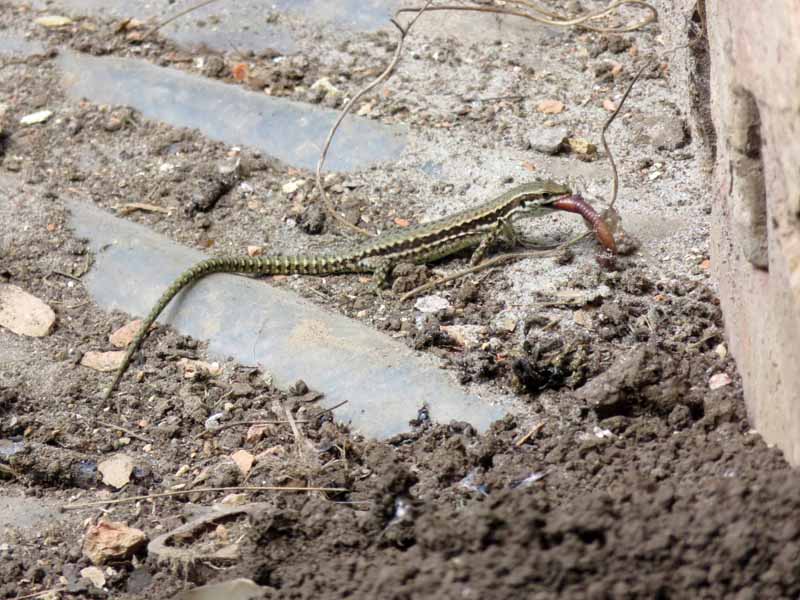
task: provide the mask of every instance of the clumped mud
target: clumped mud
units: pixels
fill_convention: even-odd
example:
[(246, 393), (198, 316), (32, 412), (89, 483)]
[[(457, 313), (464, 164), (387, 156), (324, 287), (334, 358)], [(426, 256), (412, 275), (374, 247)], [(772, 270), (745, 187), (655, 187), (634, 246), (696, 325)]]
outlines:
[[(502, 270), (449, 284), (450, 308), (423, 316), (397, 297), (430, 279), (437, 268), (402, 266), (380, 299), (357, 277), (273, 280), (439, 356), (464, 384), (482, 382), (516, 394), (529, 410), (504, 418), (480, 436), (469, 423), (433, 424), (423, 409), (407, 433), (385, 441), (364, 440), (316, 405), (320, 394), (299, 382), (286, 392), (275, 389), (267, 375), (250, 366), (224, 363), (219, 378), (200, 373), (188, 380), (178, 361), (206, 359), (202, 345), (162, 327), (153, 332), (118, 394), (106, 405), (96, 393), (109, 378), (79, 366), (85, 352), (108, 349), (107, 337), (130, 317), (99, 311), (80, 283), (93, 258), (66, 227), (65, 199), (78, 198), (112, 210), (130, 201), (151, 203), (170, 211), (126, 214), (179, 241), (214, 252), (256, 243), (308, 250), (336, 242), (307, 174), (243, 148), (231, 171), (232, 150), (197, 133), (146, 121), (130, 109), (69, 102), (63, 97), (52, 60), (59, 46), (93, 54), (135, 55), (155, 63), (190, 70), (195, 56), (159, 38), (144, 46), (112, 22), (86, 19), (56, 32), (32, 27), (29, 10), (2, 3), (0, 22), (8, 29), (27, 31), (51, 51), (4, 66), (0, 73), (4, 102), (0, 181), (0, 283), (17, 284), (54, 307), (59, 319), (50, 337), (26, 341), (2, 330), (8, 361), (0, 371), (0, 496), (4, 501), (49, 506), (54, 516), (30, 526), (4, 522), (0, 534), (0, 597), (9, 598), (55, 588), (65, 597), (166, 598), (189, 586), (246, 576), (264, 587), (264, 598), (324, 598), (795, 597), (800, 595), (800, 477), (747, 423), (739, 378), (725, 346), (720, 311), (704, 267), (695, 262), (685, 276), (657, 275), (638, 254), (586, 262), (562, 292), (536, 292), (518, 320), (497, 319), (508, 306), (501, 294), (512, 286)], [(251, 70), (243, 84), (233, 69), (242, 59), (205, 52), (201, 74), (300, 100), (339, 106), (342, 97), (312, 89), (313, 82), (328, 76), (348, 95), (376, 73), (352, 65), (393, 51), (393, 38), (380, 32), (326, 54), (307, 51), (275, 63), (275, 53), (246, 57)], [(99, 508), (59, 512), (63, 504), (189, 488), (253, 484), (346, 489), (335, 493), (251, 493), (244, 501), (261, 503), (229, 518), (209, 518), (209, 506), (227, 494), (196, 494), (115, 506), (106, 517), (144, 530), (152, 541), (192, 522), (198, 526), (106, 569), (106, 593), (80, 574), (90, 564), (80, 549), (87, 526), (105, 514)], [(519, 105), (504, 114), (492, 102), (436, 107), (402, 77), (393, 96), (362, 113), (374, 119), (474, 131), (477, 139), (503, 125), (491, 144), (520, 143), (526, 116)], [(382, 230), (419, 213), (414, 182), (377, 189), (360, 174), (326, 179), (335, 202), (351, 222)], [(547, 43), (586, 47), (585, 66), (606, 83), (614, 78), (593, 60), (623, 60), (635, 39), (561, 32)], [(483, 57), (482, 49), (439, 38), (410, 53), (465, 69), (464, 56)], [(100, 483), (97, 464), (119, 451), (136, 457), (130, 483), (119, 493)], [(40, 127), (22, 128), (18, 118), (41, 108), (58, 108), (58, 119)], [(278, 202), (263, 201), (291, 178), (310, 182)], [(229, 457), (243, 448), (258, 459), (247, 476)], [(583, 244), (550, 261), (555, 268), (594, 250)], [(486, 68), (520, 66), (493, 47)], [(433, 199), (460, 193), (453, 185), (436, 183)], [(160, 173), (155, 165), (166, 156), (177, 168)], [(730, 377), (728, 385), (709, 385), (716, 374)], [(641, 99), (631, 114), (647, 110)]]

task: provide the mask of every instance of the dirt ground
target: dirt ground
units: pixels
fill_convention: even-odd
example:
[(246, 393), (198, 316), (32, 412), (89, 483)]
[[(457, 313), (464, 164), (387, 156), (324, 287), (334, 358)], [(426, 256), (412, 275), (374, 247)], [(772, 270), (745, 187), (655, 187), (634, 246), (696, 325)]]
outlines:
[[(100, 311), (79, 281), (92, 263), (84, 244), (66, 228), (65, 200), (75, 198), (112, 210), (123, 202), (146, 201), (169, 210), (126, 215), (182, 243), (213, 252), (240, 252), (251, 243), (303, 251), (342, 242), (320, 211), (310, 175), (243, 148), (241, 177), (252, 191), (220, 190), (216, 167), (237, 152), (200, 134), (148, 121), (126, 108), (72, 102), (64, 96), (54, 60), (59, 47), (97, 55), (130, 56), (296, 99), (339, 107), (342, 98), (309, 91), (313, 82), (328, 76), (347, 96), (376, 74), (364, 66), (389, 57), (396, 39), (386, 30), (348, 41), (332, 36), (276, 63), (274, 53), (245, 56), (204, 52), (202, 62), (163, 38), (146, 45), (117, 21), (86, 18), (56, 30), (35, 26), (33, 11), (5, 2), (0, 5), (0, 27), (40, 41), (48, 51), (23, 59), (3, 58), (0, 67), (3, 130), (0, 148), (0, 283), (16, 284), (51, 305), (59, 318), (51, 336), (25, 339), (0, 328), (0, 493), (6, 502), (33, 502), (54, 512), (34, 526), (5, 522), (0, 539), (0, 597), (12, 599), (53, 589), (51, 597), (167, 598), (192, 586), (243, 577), (256, 581), (267, 598), (637, 598), (787, 598), (800, 596), (800, 477), (747, 423), (737, 372), (725, 346), (720, 313), (705, 262), (706, 205), (687, 206), (683, 196), (670, 196), (673, 208), (697, 226), (662, 265), (635, 253), (609, 260), (589, 241), (536, 268), (574, 265), (569, 296), (527, 295), (513, 328), (493, 320), (524, 293), (519, 265), (449, 284), (450, 309), (422, 317), (397, 294), (433, 276), (430, 268), (408, 269), (395, 280), (393, 292), (377, 298), (356, 275), (331, 278), (274, 278), (270, 280), (439, 356), (463, 384), (478, 382), (515, 394), (523, 408), (480, 435), (467, 423), (432, 424), (423, 411), (408, 433), (383, 441), (368, 440), (336, 424), (302, 385), (279, 392), (254, 368), (226, 364), (222, 377), (184, 378), (179, 359), (205, 359), (203, 345), (162, 327), (153, 333), (118, 394), (107, 404), (96, 393), (110, 378), (79, 365), (86, 351), (111, 349), (106, 339), (131, 316)], [(533, 104), (515, 102), (521, 84), (493, 73), (508, 72), (523, 80), (528, 68), (520, 52), (444, 36), (422, 37), (407, 47), (412, 76), (444, 63), (454, 71), (479, 64), (487, 75), (472, 82), (472, 94), (509, 98), (479, 103), (434, 94), (437, 77), (399, 76), (361, 113), (378, 120), (449, 131), (455, 141), (472, 139), (532, 156), (526, 138)], [(91, 563), (81, 550), (86, 530), (101, 517), (142, 529), (151, 540), (203, 515), (228, 493), (199, 493), (75, 511), (60, 509), (65, 504), (183, 489), (241, 485), (344, 487), (340, 493), (248, 493), (253, 510), (204, 523), (191, 535), (174, 536), (161, 556), (144, 551), (104, 566), (105, 590), (80, 575)], [(465, 193), (452, 183), (419, 183), (408, 160), (395, 170), (380, 168), (353, 175), (335, 174), (326, 179), (337, 207), (374, 231), (430, 218), (428, 200)], [(648, 43), (640, 37), (557, 31), (541, 46), (554, 63), (563, 55), (565, 73), (543, 77), (551, 93), (588, 81), (593, 104), (624, 89), (645, 54), (630, 50)], [(686, 93), (666, 85), (667, 58), (642, 83), (649, 92), (632, 101), (625, 122), (623, 179), (644, 187), (661, 173), (702, 173), (700, 140), (642, 141), (645, 119), (663, 115), (664, 96)], [(135, 458), (131, 482), (118, 493), (100, 482), (96, 465), (119, 451)], [(482, 325), (488, 343), (466, 348), (447, 331), (449, 325)], [(279, 422), (255, 429), (242, 425), (207, 432), (208, 416), (222, 412), (222, 424), (265, 419)], [(47, 108), (59, 116), (39, 126), (20, 126), (20, 117)], [(257, 458), (247, 476), (229, 457), (243, 448)], [(579, 117), (569, 127), (587, 136), (598, 129), (598, 120)], [(274, 203), (286, 181), (308, 179), (308, 185)], [(235, 558), (208, 558), (202, 553), (234, 544)], [(243, 84), (234, 77), (235, 64), (247, 62), (250, 76)], [(167, 155), (179, 168), (159, 173), (156, 164)], [(389, 312), (375, 318), (377, 303), (389, 304)], [(577, 155), (564, 164), (585, 168)]]

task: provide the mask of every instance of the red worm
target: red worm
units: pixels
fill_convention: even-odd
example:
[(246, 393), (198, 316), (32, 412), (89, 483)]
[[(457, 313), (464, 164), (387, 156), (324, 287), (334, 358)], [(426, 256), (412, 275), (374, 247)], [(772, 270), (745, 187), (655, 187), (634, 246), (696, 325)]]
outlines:
[(550, 205), (555, 209), (579, 214), (590, 224), (594, 231), (599, 242), (607, 249), (616, 254), (616, 242), (607, 224), (591, 205), (586, 202), (581, 196), (577, 194), (557, 200)]

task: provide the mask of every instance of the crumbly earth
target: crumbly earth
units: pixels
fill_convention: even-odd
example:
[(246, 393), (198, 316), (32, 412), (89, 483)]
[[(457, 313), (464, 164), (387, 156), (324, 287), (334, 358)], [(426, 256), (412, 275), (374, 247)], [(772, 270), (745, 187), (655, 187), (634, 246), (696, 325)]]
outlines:
[[(0, 442), (23, 445), (23, 450), (0, 453), (0, 495), (50, 506), (198, 487), (249, 485), (335, 487), (347, 492), (253, 492), (247, 499), (263, 503), (257, 511), (205, 527), (171, 544), (196, 560), (141, 553), (108, 565), (104, 592), (79, 575), (90, 563), (80, 549), (87, 527), (103, 516), (142, 529), (152, 539), (192, 520), (226, 493), (201, 493), (62, 513), (31, 528), (5, 524), (0, 541), (0, 597), (11, 598), (55, 588), (66, 597), (165, 598), (192, 585), (246, 577), (265, 587), (264, 598), (797, 597), (800, 592), (800, 477), (748, 426), (738, 376), (725, 347), (719, 308), (702, 259), (703, 223), (690, 241), (699, 246), (688, 269), (661, 272), (637, 255), (583, 261), (571, 277), (569, 294), (529, 297), (517, 323), (497, 322), (519, 286), (502, 270), (455, 282), (445, 289), (453, 308), (423, 318), (396, 295), (430, 278), (429, 268), (401, 268), (392, 293), (376, 298), (358, 277), (272, 280), (403, 339), (416, 348), (438, 354), (463, 383), (478, 382), (514, 392), (525, 407), (479, 436), (468, 423), (432, 424), (423, 410), (410, 433), (383, 441), (366, 440), (335, 423), (302, 383), (281, 392), (253, 368), (225, 363), (222, 376), (185, 378), (178, 360), (205, 358), (202, 346), (165, 328), (153, 332), (145, 353), (110, 404), (95, 393), (109, 377), (78, 365), (86, 351), (108, 349), (107, 336), (130, 319), (98, 310), (79, 281), (93, 259), (66, 226), (65, 199), (73, 197), (113, 210), (131, 200), (158, 205), (169, 213), (137, 211), (126, 215), (180, 242), (213, 252), (240, 251), (249, 243), (308, 251), (336, 243), (335, 229), (321, 214), (310, 176), (243, 148), (240, 175), (252, 191), (220, 190), (217, 167), (237, 152), (198, 133), (147, 121), (129, 109), (71, 102), (63, 96), (53, 58), (57, 48), (140, 58), (296, 99), (338, 106), (342, 99), (309, 90), (323, 76), (350, 95), (377, 73), (365, 67), (391, 55), (395, 38), (386, 31), (322, 43), (276, 63), (274, 53), (244, 57), (206, 52), (201, 66), (185, 50), (159, 38), (146, 45), (116, 22), (86, 19), (53, 31), (34, 26), (30, 10), (0, 3), (0, 26), (39, 39), (51, 52), (0, 65), (3, 113), (0, 225), (0, 282), (21, 286), (53, 307), (59, 318), (52, 335), (31, 340), (0, 329)], [(440, 105), (427, 101), (434, 79), (393, 78), (384, 99), (361, 111), (373, 119), (442, 129), (492, 145), (524, 144), (528, 106), (514, 104), (515, 84), (488, 75), (470, 83), (475, 94), (513, 99)], [(425, 191), (403, 181), (411, 166), (398, 174), (382, 169), (326, 179), (335, 204), (349, 219), (376, 230), (424, 218), (426, 198), (453, 195), (454, 185), (434, 183)], [(636, 38), (559, 31), (543, 49), (574, 49), (565, 65), (597, 80), (597, 95), (624, 88), (637, 65)], [(487, 49), (458, 39), (438, 37), (408, 42), (412, 61), (449, 64), (459, 81), (468, 81), (467, 65), (481, 64)], [(623, 178), (641, 178), (652, 168), (680, 171), (689, 157), (680, 145), (659, 155), (658, 168), (632, 144), (627, 149)], [(119, 451), (133, 456), (136, 467), (125, 490), (113, 493), (98, 480), (97, 464)], [(525, 62), (499, 45), (490, 49), (484, 68), (525, 74)], [(630, 107), (632, 140), (645, 115), (664, 99), (640, 98)], [(19, 126), (20, 117), (41, 109), (57, 110), (58, 118), (38, 126)], [(479, 326), (485, 343), (464, 345), (450, 326)], [(258, 458), (246, 477), (229, 457), (242, 448)], [(235, 541), (239, 557), (231, 560), (195, 558)], [(553, 268), (594, 252), (587, 243), (547, 263)], [(567, 88), (577, 75), (549, 75), (541, 84)], [(239, 62), (247, 62), (250, 76), (243, 85), (233, 76)], [(299, 177), (309, 183), (284, 196), (282, 185)], [(218, 412), (225, 428), (206, 430), (207, 419)], [(618, 81), (602, 64), (625, 63)], [(156, 167), (165, 156), (177, 167), (166, 173)], [(389, 304), (389, 316), (373, 317), (378, 303)], [(663, 68), (647, 80), (664, 88)], [(255, 429), (237, 421), (278, 421)], [(589, 131), (593, 124), (577, 121), (572, 128)]]

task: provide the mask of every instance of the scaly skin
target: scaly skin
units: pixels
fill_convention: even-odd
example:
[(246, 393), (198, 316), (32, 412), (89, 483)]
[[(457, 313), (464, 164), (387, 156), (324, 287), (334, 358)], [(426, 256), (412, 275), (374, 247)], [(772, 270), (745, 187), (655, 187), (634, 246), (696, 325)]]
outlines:
[(108, 399), (126, 371), (134, 354), (140, 348), (152, 325), (174, 297), (184, 288), (213, 273), (238, 273), (260, 275), (296, 274), (321, 275), (352, 273), (373, 273), (377, 284), (383, 284), (396, 263), (405, 262), (425, 264), (445, 258), (469, 248), (477, 248), (472, 260), (476, 263), (497, 239), (512, 237), (511, 219), (516, 215), (539, 216), (558, 209), (551, 206), (571, 193), (568, 187), (548, 181), (535, 181), (517, 187), (481, 205), (432, 222), (378, 236), (342, 253), (301, 256), (230, 257), (212, 258), (202, 261), (179, 276), (161, 296), (143, 322), (136, 336), (130, 344), (110, 386), (106, 390), (103, 398)]

